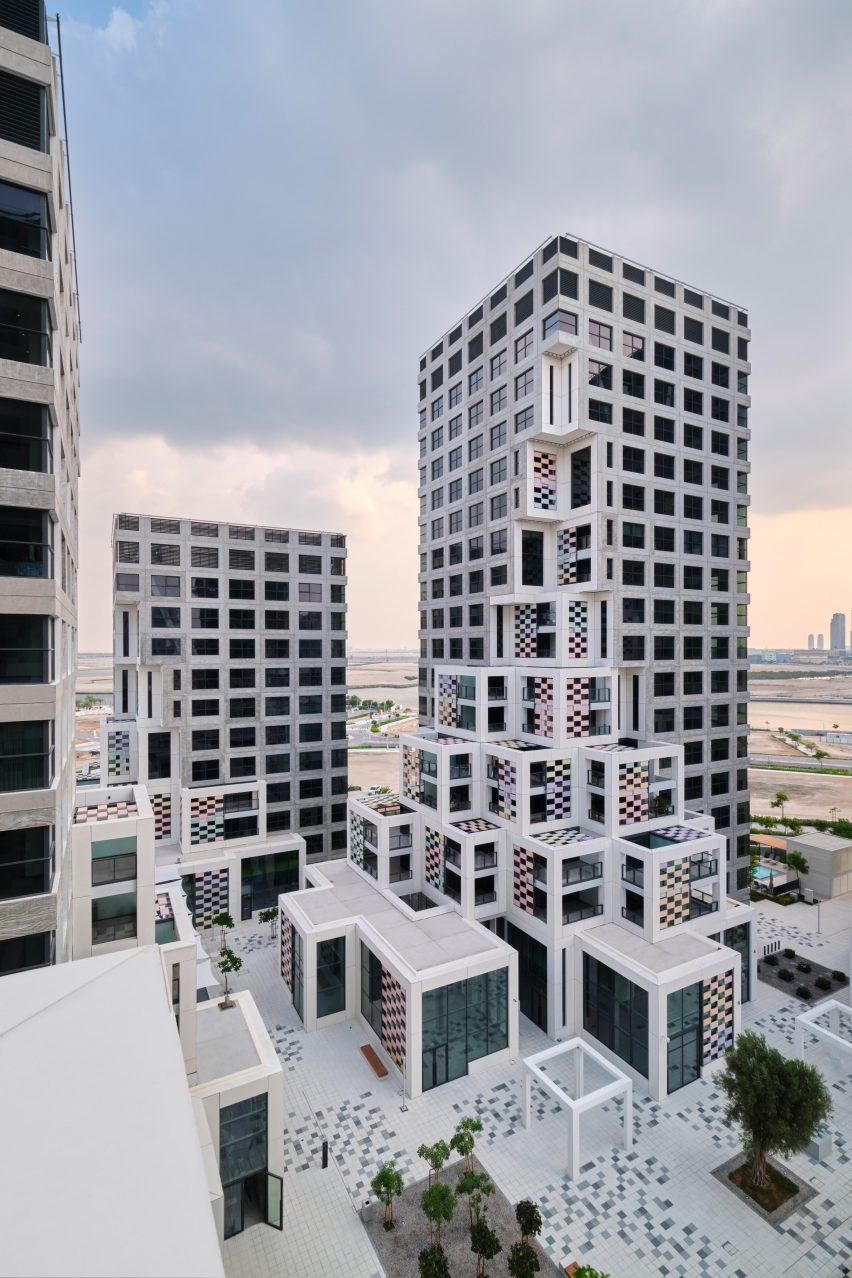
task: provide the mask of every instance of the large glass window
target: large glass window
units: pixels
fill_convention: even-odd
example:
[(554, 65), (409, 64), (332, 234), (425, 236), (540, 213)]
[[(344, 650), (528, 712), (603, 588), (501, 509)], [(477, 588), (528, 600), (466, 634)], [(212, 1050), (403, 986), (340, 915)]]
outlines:
[(583, 1006), (584, 1028), (644, 1077), (648, 1077), (648, 997), (647, 992), (593, 957), (583, 953)]
[(30, 896), (50, 891), (53, 872), (54, 843), (52, 826), (39, 826), (29, 828), (0, 831), (0, 900)]
[(241, 869), (241, 916), (243, 920), (251, 919), (253, 912), (275, 906), (279, 894), (296, 890), (298, 886), (298, 853), (294, 851), (281, 851), (274, 854), (243, 858)]
[(46, 515), (44, 511), (11, 506), (0, 506), (0, 576), (52, 578), (52, 552), (49, 540)]
[(51, 346), (47, 302), (34, 296), (2, 289), (0, 293), (0, 357), (17, 362), (46, 366), (51, 364)]
[(346, 972), (345, 951), (346, 944), (344, 936), (318, 941), (316, 962), (317, 982), (317, 1017), (321, 1017), (345, 1010), (346, 1002), (345, 976)]
[(51, 785), (53, 777), (52, 725), (50, 721), (0, 723), (0, 792), (6, 793), (21, 790), (45, 789)]
[(301, 935), (294, 926), (291, 930), (291, 967), (293, 986), (293, 1005), (299, 1017), (303, 1020), (304, 1006), (304, 965), (303, 942)]
[(171, 749), (169, 732), (154, 732), (148, 734), (148, 779), (165, 779), (171, 776), (170, 757)]
[(701, 1058), (702, 986), (700, 981), (669, 994), (667, 998), (667, 1089), (670, 1094), (698, 1078), (700, 1074)]
[(136, 858), (137, 846), (135, 836), (107, 839), (93, 841), (91, 850), (92, 862), (91, 878), (93, 887), (109, 883), (136, 879)]
[(750, 1000), (750, 926), (747, 922), (733, 928), (727, 929), (724, 934), (724, 944), (735, 950), (740, 954), (742, 959), (741, 970), (741, 1000), (743, 1004)]
[(267, 1164), (267, 1096), (265, 1092), (232, 1105), (221, 1107), (219, 1114), (219, 1170), (222, 1186), (243, 1180), (260, 1171), (265, 1171)]
[(0, 467), (44, 473), (49, 473), (52, 465), (51, 456), (49, 424), (46, 407), (12, 399), (3, 399), (0, 403)]
[(361, 1013), (377, 1036), (381, 1036), (381, 1022), (382, 1002), (381, 979), (382, 968), (379, 958), (361, 941)]
[(92, 899), (92, 943), (96, 944), (134, 938), (137, 934), (137, 893), (133, 891)]
[(52, 677), (51, 621), (49, 617), (21, 614), (5, 614), (0, 632), (0, 684), (13, 683), (48, 683)]
[(0, 975), (21, 971), (52, 964), (54, 960), (54, 933), (50, 931), (0, 940)]
[(506, 940), (519, 954), (519, 995), (520, 1011), (542, 1029), (547, 1030), (547, 952), (546, 947), (510, 922), (506, 929)]
[(470, 1062), (503, 1049), (508, 1046), (508, 972), (505, 967), (488, 973), (425, 992), (422, 997), (422, 1036), (423, 1090), (429, 1090), (449, 1080), (466, 1075)]

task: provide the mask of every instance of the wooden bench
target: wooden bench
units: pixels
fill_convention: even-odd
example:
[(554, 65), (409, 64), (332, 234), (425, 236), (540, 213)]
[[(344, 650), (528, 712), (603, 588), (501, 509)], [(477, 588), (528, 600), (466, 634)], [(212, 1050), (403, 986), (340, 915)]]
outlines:
[(378, 1078), (385, 1078), (388, 1074), (388, 1070), (381, 1060), (372, 1046), (368, 1045), (361, 1045), (360, 1050)]

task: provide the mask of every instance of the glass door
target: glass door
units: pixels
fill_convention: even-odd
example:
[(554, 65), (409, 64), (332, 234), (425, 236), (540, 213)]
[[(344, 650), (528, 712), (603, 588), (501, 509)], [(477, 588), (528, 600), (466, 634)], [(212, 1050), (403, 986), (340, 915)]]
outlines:
[(267, 1173), (266, 1216), (267, 1224), (279, 1230), (283, 1230), (283, 1181), (281, 1177), (273, 1173)]
[(448, 1051), (446, 1043), (438, 1046), (423, 1050), (422, 1056), (422, 1068), (423, 1072), (422, 1089), (425, 1091), (444, 1084), (448, 1077)]
[(701, 983), (699, 982), (668, 995), (667, 1004), (667, 1024), (668, 1042), (667, 1065), (667, 1090), (670, 1094), (700, 1077), (702, 1059), (701, 1040), (702, 1030)]

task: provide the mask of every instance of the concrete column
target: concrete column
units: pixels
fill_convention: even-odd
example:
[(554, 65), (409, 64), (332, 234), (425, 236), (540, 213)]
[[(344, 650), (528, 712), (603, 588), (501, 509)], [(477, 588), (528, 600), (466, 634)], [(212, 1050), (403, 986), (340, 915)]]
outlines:
[(633, 1146), (633, 1094), (632, 1084), (628, 1080), (623, 1096), (623, 1125), (624, 1129), (623, 1134), (625, 1151), (630, 1151)]
[(579, 1175), (580, 1157), (580, 1115), (578, 1111), (572, 1108), (570, 1116), (569, 1178), (576, 1181)]
[(585, 1059), (584, 1054), (581, 1048), (574, 1048), (574, 1054), (576, 1066), (577, 1099), (580, 1099), (584, 1093), (584, 1069)]

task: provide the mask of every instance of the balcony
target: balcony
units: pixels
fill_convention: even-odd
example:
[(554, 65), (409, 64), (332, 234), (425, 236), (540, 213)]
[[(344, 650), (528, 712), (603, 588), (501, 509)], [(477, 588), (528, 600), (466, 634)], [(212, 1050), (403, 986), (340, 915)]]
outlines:
[(624, 865), (621, 870), (621, 877), (623, 881), (641, 889), (644, 889), (644, 867), (632, 867)]
[(498, 861), (497, 852), (492, 850), (487, 852), (483, 851), (476, 851), (474, 857), (474, 870), (477, 871), (496, 868)]
[(587, 771), (587, 783), (588, 785), (601, 790), (605, 790), (605, 772), (603, 768), (594, 768)]
[(92, 858), (91, 875), (92, 886), (101, 886), (105, 884), (135, 880), (136, 876), (137, 862), (136, 853), (99, 857)]
[(466, 789), (457, 796), (455, 792), (451, 791), (450, 794), (449, 808), (450, 812), (468, 811), (471, 805), (470, 797)]
[(411, 867), (389, 870), (389, 883), (397, 883), (410, 880), (413, 877)]
[(644, 910), (631, 906), (624, 905), (621, 909), (622, 918), (639, 927), (644, 929)]
[(575, 316), (569, 312), (558, 310), (544, 320), (542, 352), (561, 359), (577, 350), (577, 321)]
[(611, 735), (612, 731), (611, 723), (607, 722), (606, 723), (592, 724), (589, 734), (591, 736), (596, 736)]
[(689, 915), (690, 919), (718, 911), (719, 903), (710, 893), (700, 892), (692, 892), (690, 896), (690, 908)]
[(566, 887), (602, 877), (602, 862), (573, 861), (563, 863), (562, 870), (562, 886)]
[(563, 901), (562, 914), (563, 925), (573, 923), (602, 914), (603, 910), (603, 904), (588, 900), (579, 895)]
[(493, 687), (489, 686), (488, 691), (488, 701), (506, 701), (506, 688), (504, 683), (499, 687)]
[(501, 719), (492, 719), (489, 714), (489, 717), (487, 729), (489, 733), (506, 733), (506, 722), (505, 718)]
[(496, 902), (497, 898), (497, 893), (493, 890), (478, 892), (475, 895), (475, 906), (480, 906), (490, 904)]
[(458, 904), (461, 904), (461, 894), (460, 887), (453, 883), (451, 879), (445, 877), (444, 890), (445, 895), (447, 896)]
[(134, 914), (92, 923), (92, 945), (99, 944), (134, 938), (137, 934), (137, 922), (135, 912)]
[(587, 816), (589, 820), (599, 824), (603, 824), (605, 820), (605, 810), (603, 804), (599, 807), (589, 808), (587, 812)]
[(450, 781), (470, 779), (471, 775), (471, 767), (469, 762), (463, 765), (451, 765), (449, 768), (449, 777)]
[(718, 874), (718, 860), (705, 854), (702, 854), (691, 859), (690, 864), (690, 880), (694, 881), (714, 876)]
[(595, 704), (609, 703), (611, 699), (610, 689), (603, 687), (591, 688), (589, 695), (590, 703)]
[(392, 852), (411, 848), (413, 846), (411, 833), (404, 836), (395, 836), (394, 831), (390, 831), (389, 850)]
[(0, 540), (0, 576), (23, 577), (46, 579), (52, 578), (53, 574), (51, 546), (46, 541), (11, 540)]
[(447, 864), (460, 869), (461, 863), (461, 850), (453, 848), (446, 848), (444, 856), (445, 862)]

